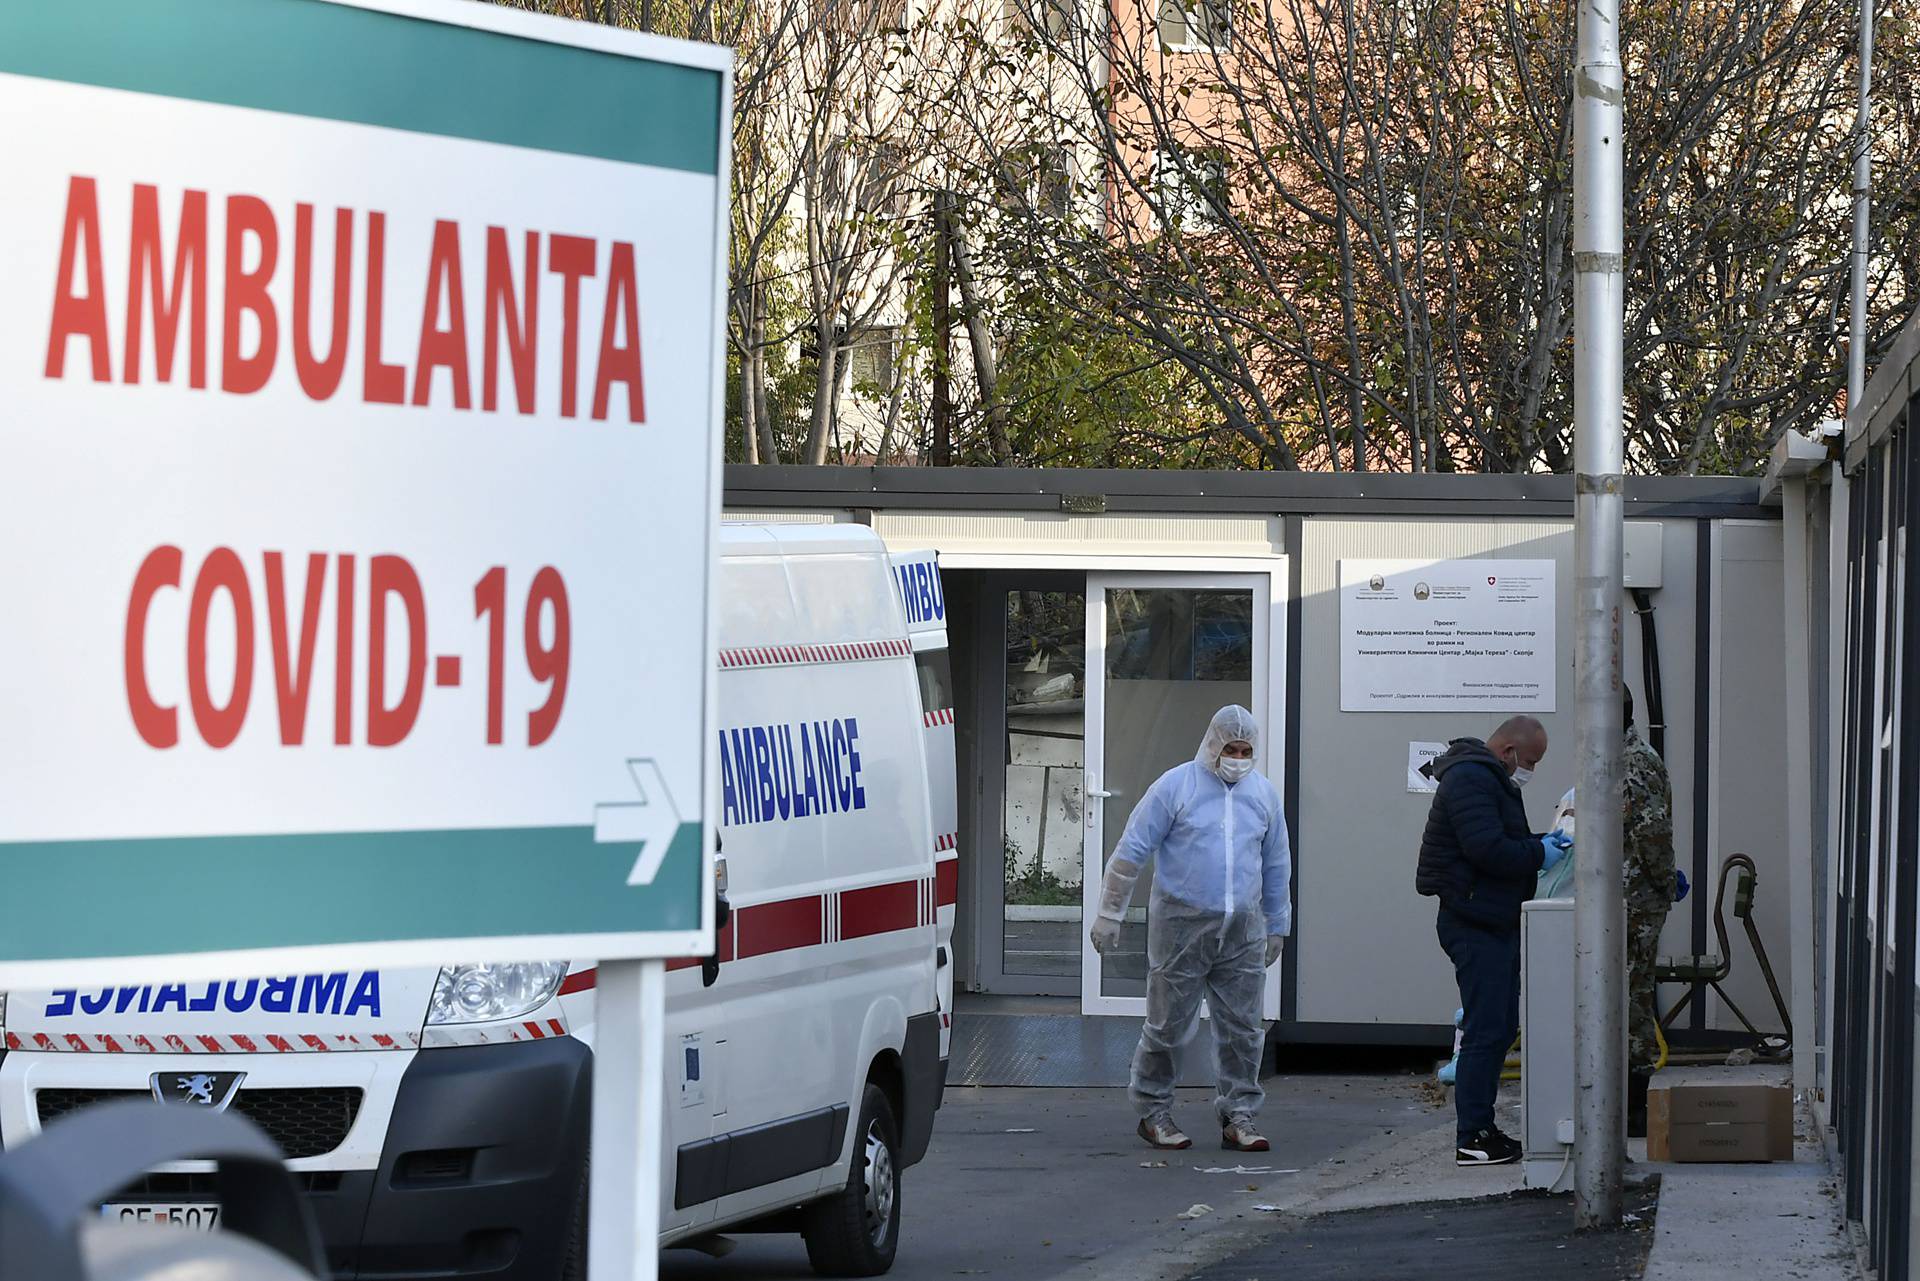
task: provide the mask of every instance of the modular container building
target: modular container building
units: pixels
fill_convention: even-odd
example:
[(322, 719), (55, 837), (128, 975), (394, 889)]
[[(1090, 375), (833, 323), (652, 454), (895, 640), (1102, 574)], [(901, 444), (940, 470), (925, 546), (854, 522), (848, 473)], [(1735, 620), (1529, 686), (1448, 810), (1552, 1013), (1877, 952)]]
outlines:
[[(1570, 477), (1015, 470), (731, 467), (725, 480), (728, 516), (762, 521), (865, 522), (895, 550), (938, 552), (953, 658), (961, 805), (957, 964), (963, 990), (955, 1071), (960, 1080), (1122, 1080), (1133, 1027), (1145, 1003), (1140, 907), (1122, 948), (1103, 959), (1085, 941), (1100, 868), (1140, 790), (1161, 770), (1191, 756), (1209, 714), (1225, 702), (1249, 705), (1269, 729), (1260, 760), (1285, 797), (1295, 852), (1295, 927), (1267, 993), (1275, 1042), (1446, 1045), (1457, 994), (1434, 932), (1434, 902), (1414, 893), (1414, 859), (1429, 801), (1411, 767), (1432, 744), (1488, 733), (1508, 712), (1536, 712), (1554, 741), (1526, 798), (1541, 831), (1573, 776), (1572, 485)], [(1711, 924), (1719, 868), (1729, 854), (1751, 855), (1759, 870), (1754, 916), (1773, 968), (1784, 977), (1795, 964), (1782, 833), (1786, 818), (1781, 506), (1755, 479), (1630, 479), (1624, 677), (1672, 772), (1677, 855), (1696, 890), (1669, 915), (1661, 951), (1683, 957), (1722, 951)], [(1785, 1024), (1729, 903), (1733, 964), (1723, 991), (1764, 1032)], [(1718, 991), (1706, 990), (1676, 1018), (1676, 1036), (1709, 1041), (1742, 1025)], [(1033, 1053), (1035, 1024), (1052, 1027), (1051, 1048)], [(1429, 634), (1389, 645), (1380, 637), (1403, 630)]]

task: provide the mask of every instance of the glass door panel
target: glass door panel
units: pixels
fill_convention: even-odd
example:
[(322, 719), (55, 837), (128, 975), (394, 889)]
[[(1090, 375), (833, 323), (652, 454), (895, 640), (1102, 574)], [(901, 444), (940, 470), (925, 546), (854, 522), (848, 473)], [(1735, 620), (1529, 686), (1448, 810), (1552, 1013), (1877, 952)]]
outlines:
[[(1090, 745), (1085, 834), (1088, 914), (1098, 909), (1100, 874), (1146, 788), (1167, 769), (1192, 759), (1215, 711), (1234, 702), (1255, 710), (1265, 724), (1270, 578), (1265, 575), (1090, 575), (1086, 599), (1087, 661), (1097, 675), (1090, 683), (1085, 731)], [(1137, 883), (1117, 948), (1102, 957), (1086, 949), (1082, 995), (1086, 1013), (1144, 1013), (1147, 935), (1154, 871), (1150, 864)], [(1263, 741), (1259, 764), (1273, 759)]]
[(1083, 847), (1086, 689), (1085, 596), (1081, 591), (1010, 590), (1006, 593), (1004, 809), (1005, 892), (1001, 933), (1003, 974), (1060, 979), (1063, 995), (1080, 985), (1083, 927)]

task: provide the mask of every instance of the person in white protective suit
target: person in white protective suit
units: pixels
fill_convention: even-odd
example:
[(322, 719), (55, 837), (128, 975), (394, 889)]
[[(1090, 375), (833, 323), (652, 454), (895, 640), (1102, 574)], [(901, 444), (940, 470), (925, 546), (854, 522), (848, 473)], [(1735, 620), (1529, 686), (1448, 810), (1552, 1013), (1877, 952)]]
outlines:
[(1217, 1079), (1216, 1109), (1225, 1150), (1259, 1152), (1270, 1148), (1254, 1124), (1265, 1095), (1258, 1079), (1266, 1035), (1261, 1011), (1265, 969), (1275, 962), (1291, 925), (1291, 851), (1280, 796), (1270, 781), (1252, 768), (1259, 730), (1248, 709), (1229, 705), (1215, 713), (1194, 760), (1169, 770), (1152, 784), (1133, 811), (1105, 870), (1100, 907), (1090, 938), (1102, 954), (1115, 947), (1135, 882), (1150, 860), (1156, 864), (1148, 920), (1147, 1015), (1134, 1057), (1129, 1094), (1141, 1118), (1137, 1132), (1152, 1147), (1174, 1149), (1192, 1146), (1172, 1118), (1177, 1051), (1195, 1035), (1204, 997), (1214, 1025)]

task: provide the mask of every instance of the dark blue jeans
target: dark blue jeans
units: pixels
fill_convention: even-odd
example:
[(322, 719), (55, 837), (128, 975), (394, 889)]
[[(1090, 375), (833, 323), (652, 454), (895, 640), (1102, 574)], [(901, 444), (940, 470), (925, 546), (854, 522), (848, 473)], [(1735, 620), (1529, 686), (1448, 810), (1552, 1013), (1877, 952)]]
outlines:
[(1454, 966), (1464, 1015), (1462, 1042), (1456, 1067), (1455, 1086), (1458, 1137), (1463, 1141), (1495, 1124), (1494, 1106), (1504, 1061), (1519, 1030), (1520, 940), (1519, 930), (1499, 932), (1471, 923), (1442, 906), (1436, 926), (1439, 940)]

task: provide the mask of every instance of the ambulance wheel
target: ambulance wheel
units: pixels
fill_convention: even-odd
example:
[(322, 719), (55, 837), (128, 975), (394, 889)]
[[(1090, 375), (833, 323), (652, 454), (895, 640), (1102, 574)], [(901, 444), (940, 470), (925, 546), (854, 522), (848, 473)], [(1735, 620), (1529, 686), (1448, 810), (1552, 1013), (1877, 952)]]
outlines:
[(900, 1167), (898, 1159), (898, 1126), (886, 1094), (871, 1082), (865, 1088), (847, 1184), (837, 1195), (806, 1207), (803, 1232), (810, 1262), (817, 1273), (826, 1276), (864, 1277), (881, 1275), (891, 1268), (898, 1246), (900, 1214)]

